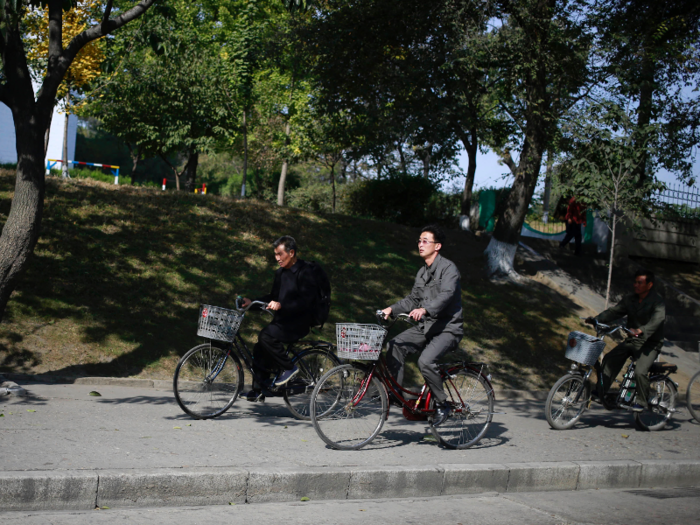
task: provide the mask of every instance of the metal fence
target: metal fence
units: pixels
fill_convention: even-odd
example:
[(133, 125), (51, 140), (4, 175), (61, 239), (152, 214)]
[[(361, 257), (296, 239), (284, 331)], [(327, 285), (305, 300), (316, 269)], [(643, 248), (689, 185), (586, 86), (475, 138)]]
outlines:
[(549, 218), (546, 222), (542, 219), (526, 219), (525, 223), (526, 222), (531, 229), (547, 234), (557, 234), (566, 231), (566, 224), (563, 222)]
[(662, 214), (664, 218), (696, 221), (700, 220), (700, 189), (681, 184), (667, 185), (666, 189), (657, 193), (657, 200), (662, 207)]

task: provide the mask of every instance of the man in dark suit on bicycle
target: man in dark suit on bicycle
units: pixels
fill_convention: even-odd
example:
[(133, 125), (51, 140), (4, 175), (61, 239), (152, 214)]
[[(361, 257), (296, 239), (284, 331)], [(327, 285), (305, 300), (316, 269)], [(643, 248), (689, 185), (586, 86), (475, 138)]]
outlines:
[(395, 376), (397, 383), (402, 384), (403, 380), (405, 358), (410, 353), (421, 352), (418, 362), (419, 368), (435, 399), (437, 408), (433, 425), (438, 426), (445, 422), (451, 411), (437, 366), (438, 360), (447, 352), (456, 348), (463, 336), (463, 321), (461, 299), (460, 273), (454, 263), (443, 257), (439, 253), (445, 241), (445, 234), (438, 226), (432, 225), (424, 227), (418, 240), (419, 255), (425, 260), (424, 266), (418, 271), (411, 294), (400, 301), (383, 310), (385, 317), (406, 313), (419, 324), (403, 332), (389, 342), (387, 361), (390, 372)]
[[(641, 270), (636, 272), (634, 283), (634, 293), (627, 295), (616, 305), (599, 314), (595, 318), (598, 322), (605, 323), (627, 316), (627, 326), (635, 337), (629, 338), (611, 350), (603, 359), (603, 391), (600, 395), (601, 399), (607, 392), (628, 358), (632, 357), (636, 362), (635, 374), (636, 388), (636, 403), (630, 408), (638, 413), (649, 408), (649, 394), (650, 384), (648, 373), (651, 366), (656, 359), (663, 345), (664, 336), (665, 306), (663, 299), (654, 291), (654, 275), (651, 271)], [(593, 318), (588, 318), (586, 322), (592, 323)]]
[[(277, 371), (281, 371), (274, 382), (274, 386), (282, 386), (291, 380), (298, 372), (286, 350), (288, 344), (299, 340), (308, 334), (313, 321), (311, 310), (317, 290), (316, 282), (306, 262), (297, 258), (297, 245), (295, 239), (290, 236), (282, 236), (273, 242), (275, 257), (280, 267), (276, 270), (271, 292), (257, 300), (267, 303), (266, 308), (275, 312), (272, 322), (260, 331), (257, 343), (254, 348), (254, 370), (263, 381), (269, 381), (271, 374)], [(246, 399), (250, 401), (265, 401), (261, 390), (253, 385), (253, 389), (247, 394)], [(244, 297), (243, 307), (249, 306), (251, 300)]]

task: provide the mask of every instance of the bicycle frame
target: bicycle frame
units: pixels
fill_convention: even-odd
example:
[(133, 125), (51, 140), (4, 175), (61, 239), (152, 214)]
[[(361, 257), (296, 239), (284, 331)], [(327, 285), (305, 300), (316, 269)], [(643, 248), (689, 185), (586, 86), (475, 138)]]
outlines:
[[(388, 369), (384, 355), (380, 355), (380, 359), (368, 365), (369, 371), (360, 388), (353, 398), (352, 402), (353, 406), (357, 406), (363, 398), (367, 391), (372, 379), (375, 375), (382, 385), (402, 404), (404, 411), (404, 417), (411, 420), (423, 420), (434, 413), (435, 409), (431, 408), (432, 393), (424, 381), (420, 392), (411, 391), (400, 385)], [(484, 378), (493, 393), (493, 389), (489, 377), (483, 373), (484, 363), (468, 363), (463, 362), (439, 365), (442, 376), (447, 378), (452, 385), (451, 392), (456, 392), (459, 397), (459, 391), (455, 388), (451, 378), (450, 372), (460, 366), (473, 371)], [(461, 413), (464, 402), (460, 396), (458, 400), (453, 399), (455, 412)], [(417, 397), (415, 399), (406, 399), (401, 392)], [(387, 417), (389, 410), (389, 406), (387, 406)], [(480, 365), (479, 369), (474, 365)]]
[[(225, 343), (226, 354), (224, 356), (206, 379), (208, 381), (214, 381), (225, 365), (231, 353), (235, 350), (238, 358), (243, 361), (243, 364), (253, 377), (254, 381), (259, 384), (263, 383), (262, 379), (255, 371), (253, 365), (253, 354), (248, 348), (239, 332), (233, 342)], [(296, 347), (300, 342), (287, 344), (286, 352), (291, 355), (292, 361), (304, 351), (302, 350), (297, 351)], [(333, 346), (328, 343), (319, 341), (303, 341), (301, 343), (310, 347), (316, 347), (325, 346), (329, 349)], [(276, 391), (282, 391), (293, 387), (293, 385), (286, 385), (279, 389), (273, 389)], [(300, 362), (301, 366), (305, 366), (303, 362)], [(216, 342), (224, 343), (221, 340)]]

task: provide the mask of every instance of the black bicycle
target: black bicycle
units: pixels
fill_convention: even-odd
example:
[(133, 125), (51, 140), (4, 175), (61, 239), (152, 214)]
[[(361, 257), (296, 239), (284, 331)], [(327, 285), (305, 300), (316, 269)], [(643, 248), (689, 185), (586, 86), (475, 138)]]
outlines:
[[(621, 326), (612, 327), (593, 320), (598, 338), (578, 331), (569, 333), (566, 357), (574, 362), (569, 372), (558, 380), (550, 391), (546, 401), (545, 412), (547, 421), (553, 429), (560, 430), (572, 428), (592, 402), (600, 403), (608, 410), (620, 409), (631, 411), (636, 399), (636, 387), (634, 378), (635, 362), (631, 362), (617, 391), (611, 391), (601, 398), (592, 396), (590, 377), (595, 369), (597, 376), (597, 392), (603, 392), (602, 381), (602, 365), (599, 359), (603, 352), (605, 345), (603, 338), (621, 330), (633, 336), (631, 331)], [(677, 371), (677, 366), (669, 363), (656, 362), (650, 367), (649, 374), (650, 384), (649, 401), (650, 409), (634, 413), (635, 423), (643, 430), (655, 431), (664, 428), (673, 415), (678, 395), (677, 384), (668, 377)]]
[[(243, 309), (240, 296), (236, 301), (236, 309), (232, 310), (203, 304), (200, 308), (198, 334), (208, 341), (191, 349), (181, 358), (176, 367), (173, 382), (175, 398), (184, 412), (196, 419), (209, 419), (222, 415), (233, 405), (244, 386), (243, 365), (249, 370), (256, 384), (266, 385), (253, 368), (253, 356), (238, 331), (247, 311), (253, 306), (260, 305), (263, 312), (271, 313), (262, 302), (256, 300)], [(267, 397), (282, 396), (293, 417), (302, 420), (310, 420), (309, 407), (312, 392), (318, 380), (324, 373), (341, 363), (335, 354), (333, 345), (327, 342), (302, 340), (288, 345), (287, 350), (299, 372), (291, 381), (282, 386), (274, 386), (274, 378), (271, 385), (263, 388), (262, 393)]]

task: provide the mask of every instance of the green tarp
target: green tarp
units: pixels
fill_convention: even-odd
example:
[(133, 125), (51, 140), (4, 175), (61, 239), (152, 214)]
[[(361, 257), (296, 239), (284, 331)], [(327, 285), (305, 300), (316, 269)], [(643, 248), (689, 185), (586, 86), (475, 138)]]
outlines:
[(481, 191), (479, 197), (479, 226), (489, 232), (493, 231), (495, 224), (495, 219), (494, 215), (496, 206), (496, 192), (492, 190), (488, 190), (484, 191)]

